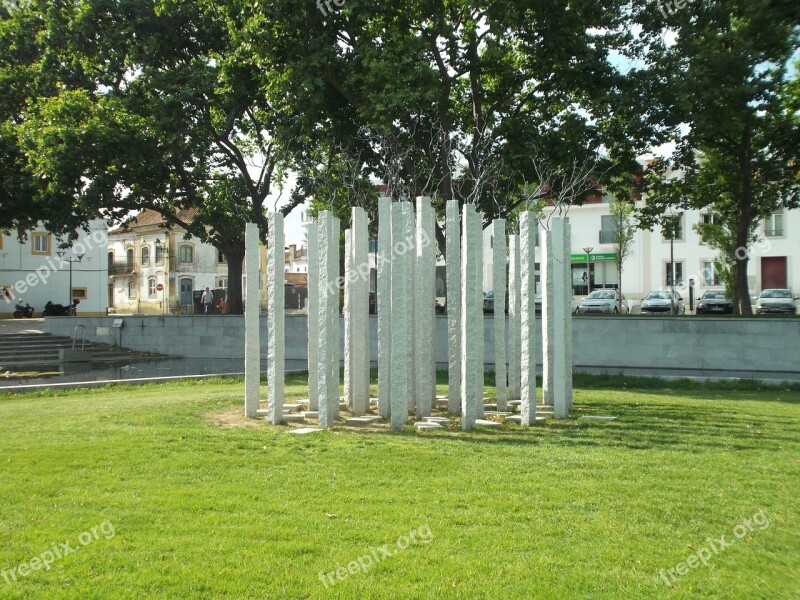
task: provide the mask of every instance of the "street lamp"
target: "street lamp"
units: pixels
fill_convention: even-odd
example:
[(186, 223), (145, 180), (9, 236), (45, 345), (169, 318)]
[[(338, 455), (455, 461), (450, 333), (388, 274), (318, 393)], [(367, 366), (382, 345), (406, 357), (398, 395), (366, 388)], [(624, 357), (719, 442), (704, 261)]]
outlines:
[(65, 259), (64, 257), (66, 253), (65, 251), (57, 251), (57, 254), (62, 262), (69, 262), (69, 297), (67, 307), (73, 303), (72, 292), (72, 266), (74, 262), (81, 263), (85, 254), (78, 254), (72, 257)]
[(587, 295), (591, 292), (592, 270), (591, 252), (593, 251), (593, 247), (589, 246), (590, 247), (583, 247), (584, 252), (586, 253), (587, 259)]

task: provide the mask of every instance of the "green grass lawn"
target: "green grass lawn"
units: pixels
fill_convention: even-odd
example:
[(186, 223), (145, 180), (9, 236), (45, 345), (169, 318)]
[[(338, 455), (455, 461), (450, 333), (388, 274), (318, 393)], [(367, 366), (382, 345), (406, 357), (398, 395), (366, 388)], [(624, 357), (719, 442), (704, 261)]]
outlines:
[[(0, 570), (1, 598), (615, 598), (799, 598), (800, 586), (800, 389), (673, 383), (585, 376), (576, 380), (575, 409), (570, 419), (528, 429), (514, 426), (496, 430), (387, 433), (340, 429), (306, 436), (287, 435), (286, 428), (243, 419), (243, 381), (218, 380), (0, 397)], [(288, 397), (306, 396), (303, 378), (288, 380)], [(39, 566), (33, 557), (49, 559), (53, 564), (20, 577), (19, 566)], [(615, 422), (578, 421), (580, 414), (617, 415)], [(79, 550), (58, 558), (53, 548), (74, 547), (87, 541)], [(696, 554), (711, 555), (697, 565)]]

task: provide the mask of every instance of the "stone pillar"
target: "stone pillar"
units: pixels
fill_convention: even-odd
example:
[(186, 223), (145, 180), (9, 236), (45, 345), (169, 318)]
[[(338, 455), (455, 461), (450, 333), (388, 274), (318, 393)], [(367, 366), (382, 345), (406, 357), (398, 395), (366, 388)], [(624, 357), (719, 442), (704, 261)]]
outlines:
[(392, 250), (391, 285), (391, 361), (390, 371), (391, 431), (402, 431), (408, 416), (411, 391), (409, 384), (412, 350), (409, 322), (411, 311), (410, 303), (411, 293), (410, 269), (407, 263), (411, 261), (411, 253), (403, 250), (403, 240), (407, 238), (408, 226), (408, 203), (394, 203), (391, 207)]
[(352, 370), (353, 366), (352, 355), (352, 328), (353, 324), (352, 305), (352, 284), (349, 277), (354, 271), (352, 245), (352, 229), (346, 229), (345, 233), (344, 246), (344, 296), (343, 311), (344, 333), (343, 347), (344, 377), (344, 398), (351, 411), (353, 410)]
[(552, 232), (553, 219), (550, 223), (551, 230), (544, 230), (541, 242), (540, 292), (542, 293), (541, 326), (543, 364), (542, 387), (543, 405), (554, 406), (554, 395), (553, 380), (554, 372), (555, 348), (553, 344), (555, 318), (553, 313), (556, 290), (555, 285), (553, 236)]
[(369, 281), (368, 244), (368, 224), (367, 215), (363, 208), (355, 207), (351, 211), (351, 227), (345, 234), (345, 330), (345, 397), (351, 408), (354, 416), (363, 416), (367, 411), (369, 400), (369, 326), (368, 303)]
[(247, 222), (245, 234), (245, 251), (246, 295), (247, 301), (245, 307), (245, 416), (249, 418), (256, 418), (259, 407), (260, 365), (259, 288), (258, 290), (260, 257), (258, 225)]
[(391, 199), (387, 197), (380, 197), (378, 208), (378, 253), (376, 257), (377, 279), (377, 285), (376, 300), (377, 304), (378, 370), (378, 412), (381, 417), (387, 419), (391, 416), (391, 391), (392, 346), (391, 339), (392, 327), (391, 300), (392, 288), (391, 284), (392, 268), (392, 208)]
[(543, 350), (552, 357), (552, 394), (555, 418), (566, 418), (568, 412), (566, 393), (566, 339), (567, 321), (570, 317), (569, 311), (565, 305), (567, 282), (565, 278), (564, 262), (569, 260), (569, 255), (564, 256), (564, 245), (565, 222), (563, 218), (556, 217), (551, 220), (551, 229), (549, 233), (552, 240), (550, 247), (553, 257), (552, 280), (551, 284), (553, 302), (549, 313), (552, 317), (552, 337), (550, 345)]
[(408, 411), (412, 416), (415, 412), (418, 374), (414, 368), (417, 363), (416, 354), (415, 329), (416, 314), (415, 289), (416, 285), (415, 264), (415, 247), (416, 227), (414, 205), (409, 202), (401, 202), (400, 206), (405, 219), (405, 230), (403, 235), (399, 237), (393, 236), (394, 251), (395, 259), (400, 254), (405, 255), (406, 260), (402, 262), (407, 271), (407, 287), (408, 319), (407, 323), (408, 331), (410, 364), (407, 370), (407, 380), (409, 392), (408, 401)]
[(416, 414), (418, 418), (431, 416), (433, 401), (436, 395), (435, 384), (435, 306), (436, 302), (435, 289), (435, 248), (433, 243), (434, 237), (435, 215), (429, 198), (420, 196), (417, 200), (416, 237), (415, 242), (415, 302), (416, 312), (414, 320), (415, 332), (416, 386)]
[(455, 415), (461, 414), (461, 330), (460, 314), (461, 304), (461, 248), (460, 221), (457, 200), (449, 200), (446, 204), (446, 221), (445, 225), (446, 247), (446, 302), (448, 333), (448, 412)]
[(494, 353), (494, 362), (496, 386), (496, 402), (498, 411), (507, 411), (507, 395), (506, 345), (506, 323), (505, 312), (507, 255), (506, 257), (505, 219), (497, 219), (492, 222), (493, 246), (493, 282), (494, 304), (494, 332), (495, 336)]
[(285, 356), (285, 341), (284, 332), (285, 324), (284, 248), (285, 248), (283, 215), (279, 213), (271, 213), (268, 218), (267, 281), (268, 325), (268, 394), (267, 419), (274, 424), (283, 422)]
[(483, 241), (482, 236), (481, 218), (472, 205), (465, 205), (463, 209), (462, 222), (463, 227), (461, 257), (462, 267), (461, 312), (461, 398), (462, 430), (474, 429), (476, 419), (481, 415), (479, 404), (483, 406), (483, 371), (484, 361), (482, 353), (483, 349), (482, 256)]
[(340, 305), (340, 293), (342, 289), (340, 276), (340, 220), (331, 215), (330, 224), (330, 235), (328, 241), (328, 250), (325, 259), (328, 263), (327, 268), (333, 279), (332, 291), (332, 302), (327, 306), (329, 331), (333, 338), (333, 343), (328, 346), (329, 352), (328, 364), (330, 371), (330, 380), (332, 384), (328, 389), (330, 406), (334, 415), (338, 418), (339, 414), (340, 391), (339, 387), (341, 362)]
[(319, 279), (319, 257), (318, 234), (318, 223), (312, 222), (307, 225), (308, 263), (307, 327), (308, 331), (308, 379), (309, 411), (319, 411), (319, 385), (318, 381), (319, 367), (319, 296), (320, 292)]
[(520, 345), (521, 341), (520, 326), (520, 312), (521, 308), (520, 289), (520, 266), (519, 235), (509, 235), (509, 317), (508, 322), (509, 354), (508, 358), (509, 370), (509, 398), (513, 400), (520, 400)]
[(565, 284), (564, 289), (565, 298), (564, 303), (566, 317), (565, 321), (566, 325), (565, 336), (565, 378), (567, 413), (572, 409), (573, 391), (573, 333), (572, 301), (573, 295), (571, 265), (571, 225), (568, 220), (565, 220), (564, 235), (564, 264), (563, 262)]
[(521, 314), (521, 424), (529, 426), (534, 425), (536, 421), (536, 345), (535, 322), (535, 240), (537, 223), (533, 213), (526, 211), (520, 215), (520, 286)]
[(318, 311), (319, 315), (318, 364), (319, 425), (324, 428), (332, 427), (338, 414), (339, 394), (339, 290), (337, 284), (339, 256), (339, 221), (328, 211), (324, 211), (320, 216), (318, 231), (319, 265), (319, 290)]

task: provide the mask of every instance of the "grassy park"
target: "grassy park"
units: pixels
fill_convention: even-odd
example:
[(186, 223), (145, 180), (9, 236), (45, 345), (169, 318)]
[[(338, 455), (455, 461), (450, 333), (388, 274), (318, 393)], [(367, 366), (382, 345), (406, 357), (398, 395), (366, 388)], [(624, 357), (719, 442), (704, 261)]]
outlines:
[[(4, 598), (322, 598), (795, 598), (800, 596), (800, 386), (763, 387), (753, 383), (715, 384), (583, 376), (576, 379), (575, 409), (569, 419), (527, 429), (513, 425), (498, 430), (414, 432), (410, 425), (403, 434), (343, 428), (304, 436), (287, 435), (287, 428), (243, 419), (243, 381), (234, 379), (10, 395), (0, 398), (0, 595)], [(306, 396), (304, 376), (288, 377), (287, 398)], [(607, 422), (579, 420), (580, 415), (615, 415), (619, 420)]]

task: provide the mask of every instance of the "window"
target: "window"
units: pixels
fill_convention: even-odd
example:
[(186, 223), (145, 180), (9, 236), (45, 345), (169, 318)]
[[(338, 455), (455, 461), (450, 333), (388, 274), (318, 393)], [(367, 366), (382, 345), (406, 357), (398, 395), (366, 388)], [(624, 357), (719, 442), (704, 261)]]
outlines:
[(130, 299), (134, 299), (136, 295), (136, 285), (135, 281), (129, 281), (128, 284), (128, 298)]
[(702, 216), (702, 222), (707, 225), (715, 224), (713, 225), (719, 224), (720, 220), (718, 216), (713, 214), (704, 213)]
[(615, 218), (611, 215), (601, 215), (601, 228), (599, 238), (599, 243), (604, 243), (608, 244), (616, 242), (616, 236), (617, 226)]
[(32, 255), (50, 255), (50, 239), (51, 237), (49, 233), (37, 232), (32, 234)]
[(126, 265), (129, 271), (132, 271), (134, 267), (134, 250), (129, 248), (126, 252)]
[(228, 279), (226, 278), (221, 278), (217, 280), (217, 288), (223, 289), (227, 290), (228, 286)]
[(193, 246), (189, 245), (180, 245), (180, 263), (193, 263)]
[(114, 265), (114, 260), (115, 256), (113, 251), (109, 251), (107, 255), (107, 260), (108, 270), (110, 271), (113, 269)]
[(88, 291), (87, 288), (72, 288), (72, 298), (77, 299), (82, 301), (87, 299), (88, 295)]
[(765, 221), (765, 235), (768, 237), (779, 237), (784, 236), (783, 219), (783, 214), (782, 211), (771, 214)]
[(150, 265), (150, 251), (149, 246), (143, 246), (141, 250), (141, 263), (143, 267)]
[(721, 286), (719, 275), (714, 265), (713, 261), (703, 261), (703, 267), (702, 271), (703, 283), (704, 286)]
[(156, 244), (155, 249), (155, 265), (163, 265), (164, 261), (164, 247), (160, 244)]
[(308, 221), (307, 211), (301, 211), (300, 214), (300, 219), (302, 223), (304, 223)]
[(663, 241), (677, 240), (683, 241), (683, 214), (671, 216), (666, 216), (662, 225)]
[(155, 297), (156, 295), (156, 278), (152, 277), (148, 279), (148, 293), (149, 297)]
[[(674, 261), (675, 281), (675, 285), (681, 285), (683, 282), (683, 262)], [(665, 264), (665, 285), (669, 286), (673, 285), (671, 279), (670, 266), (671, 264), (668, 260)]]
[(3, 248), (3, 239), (4, 237), (1, 232), (0, 235), (0, 250), (4, 249)]
[(227, 262), (227, 260), (224, 254), (220, 251), (218, 251), (218, 263), (221, 264), (226, 264)]

